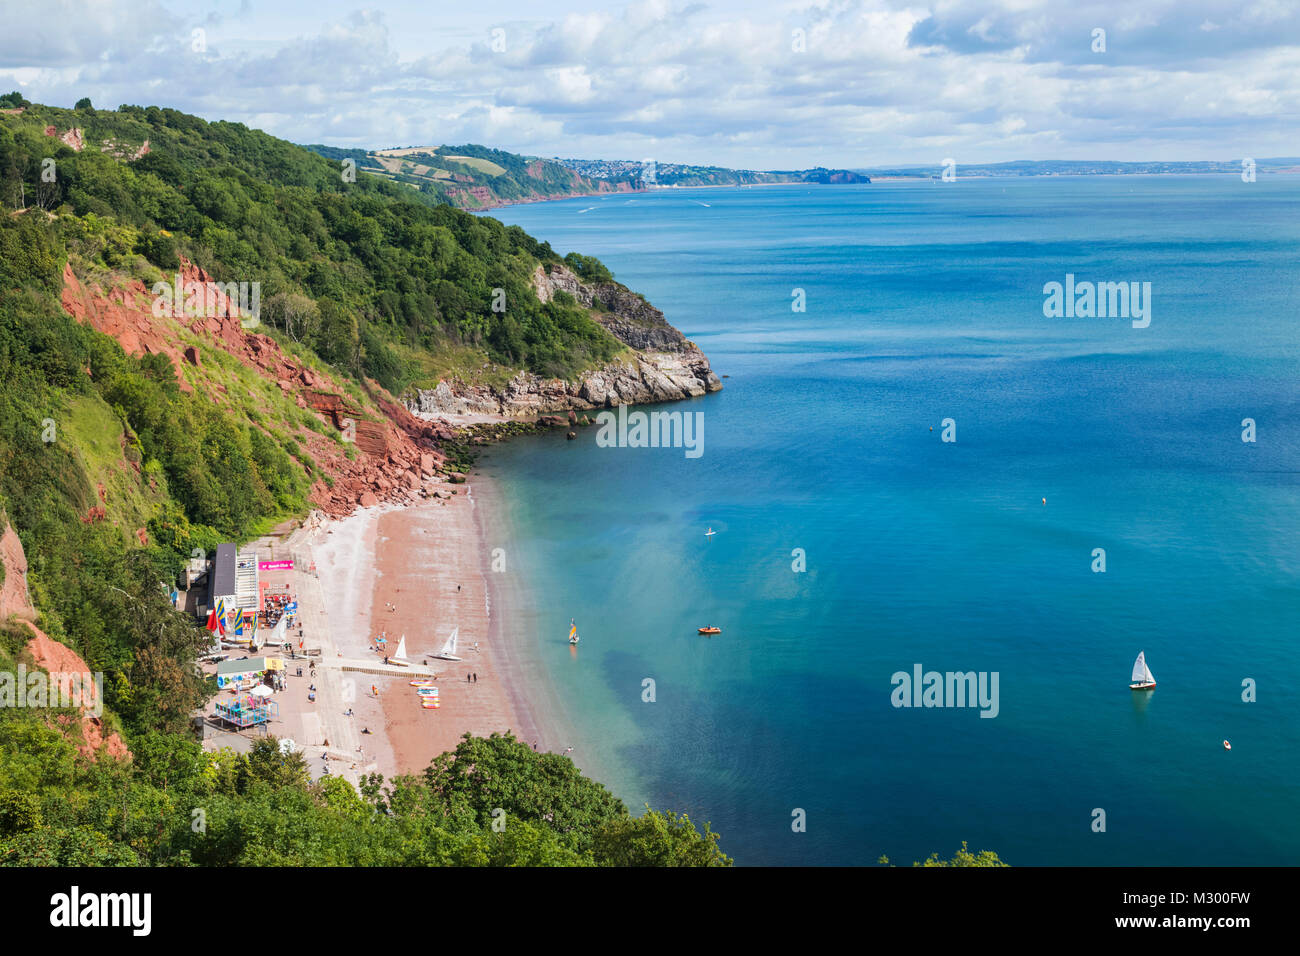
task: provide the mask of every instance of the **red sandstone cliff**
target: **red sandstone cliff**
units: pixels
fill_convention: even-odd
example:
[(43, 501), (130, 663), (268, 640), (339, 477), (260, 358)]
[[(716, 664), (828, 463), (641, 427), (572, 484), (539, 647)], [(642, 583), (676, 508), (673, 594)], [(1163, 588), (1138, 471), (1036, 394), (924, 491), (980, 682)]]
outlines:
[[(69, 263), (63, 271), (62, 307), (78, 320), (114, 338), (130, 355), (159, 354), (169, 357), (182, 391), (210, 392), (214, 402), (226, 402), (225, 386), (210, 383), (202, 362), (203, 348), (221, 349), (272, 382), (299, 407), (314, 410), (362, 453), (351, 459), (338, 443), (304, 426), (296, 433), (310, 456), (331, 481), (319, 478), (311, 488), (311, 503), (332, 516), (347, 515), (357, 508), (385, 501), (406, 502), (424, 493), (426, 481), (442, 471), (443, 458), (438, 443), (454, 437), (447, 426), (417, 418), (374, 383), (365, 383), (369, 407), (363, 407), (327, 374), (313, 369), (284, 352), (272, 337), (243, 326), (250, 318), (240, 313), (239, 306), (213, 285), (204, 314), (193, 316), (154, 315), (155, 296), (137, 279), (106, 288), (82, 282)], [(193, 282), (205, 287), (216, 281), (198, 266), (182, 258), (178, 273), (181, 290)]]
[[(16, 620), (33, 634), (25, 649), (32, 657), (36, 666), (55, 676), (57, 685), (64, 694), (70, 693), (73, 676), (89, 673), (89, 666), (80, 656), (64, 645), (48, 637), (35, 624), (36, 615), (27, 591), (27, 563), (21, 542), (11, 527), (6, 522), (0, 538), (0, 558), (5, 572), (3, 585), (0, 589), (0, 622)], [(103, 719), (88, 712), (92, 708), (87, 703), (80, 718), (78, 752), (94, 761), (104, 750), (112, 757), (129, 759), (133, 756), (117, 733), (104, 734)], [(62, 717), (66, 727), (68, 720)]]

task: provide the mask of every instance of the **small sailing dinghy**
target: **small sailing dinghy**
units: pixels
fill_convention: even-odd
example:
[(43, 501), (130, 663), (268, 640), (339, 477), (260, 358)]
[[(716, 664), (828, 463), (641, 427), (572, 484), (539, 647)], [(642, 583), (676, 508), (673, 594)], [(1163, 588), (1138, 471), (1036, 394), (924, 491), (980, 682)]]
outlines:
[(411, 666), (411, 662), (407, 658), (407, 651), (405, 643), (404, 633), (398, 647), (395, 653), (388, 657), (388, 663), (394, 665), (405, 667)]
[(431, 656), (441, 659), (451, 661), (460, 661), (463, 659), (456, 655), (458, 640), (458, 628), (455, 628), (443, 646), (440, 652)]
[(574, 619), (571, 619), (571, 625), (568, 640), (569, 645), (577, 645), (579, 642), (579, 636)]
[(1144, 652), (1139, 652), (1133, 668), (1130, 686), (1131, 690), (1147, 690), (1156, 687), (1156, 682), (1145, 660)]

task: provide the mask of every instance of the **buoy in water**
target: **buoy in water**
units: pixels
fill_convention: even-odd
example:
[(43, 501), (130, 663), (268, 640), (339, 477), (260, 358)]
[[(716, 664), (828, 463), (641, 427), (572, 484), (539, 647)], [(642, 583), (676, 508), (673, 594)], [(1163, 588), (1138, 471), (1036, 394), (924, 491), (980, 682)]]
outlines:
[(1228, 740), (1224, 740), (1223, 745), (1225, 750), (1231, 750), (1231, 745)]

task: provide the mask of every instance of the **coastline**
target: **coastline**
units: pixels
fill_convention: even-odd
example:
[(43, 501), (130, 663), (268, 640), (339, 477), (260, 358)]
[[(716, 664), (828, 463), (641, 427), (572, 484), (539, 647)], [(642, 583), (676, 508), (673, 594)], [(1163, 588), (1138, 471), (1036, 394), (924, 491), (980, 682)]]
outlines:
[(702, 189), (758, 188), (764, 187), (810, 185), (829, 185), (821, 183), (806, 183), (795, 181), (788, 182), (698, 184), (686, 186), (658, 186), (653, 189), (608, 190), (589, 193), (577, 193), (527, 198), (498, 202), (491, 205), (470, 209), (457, 206), (474, 215), (487, 213), (497, 209), (523, 205), (531, 205), (582, 198), (606, 199), (618, 196), (634, 196), (661, 193), (671, 193)]

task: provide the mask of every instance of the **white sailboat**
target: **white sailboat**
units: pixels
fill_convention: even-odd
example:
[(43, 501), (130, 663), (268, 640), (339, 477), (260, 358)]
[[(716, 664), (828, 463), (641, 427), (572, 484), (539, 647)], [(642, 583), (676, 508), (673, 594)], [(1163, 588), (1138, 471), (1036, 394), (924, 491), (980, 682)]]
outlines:
[(440, 652), (432, 656), (440, 659), (452, 661), (460, 661), (463, 659), (456, 655), (458, 640), (458, 628), (455, 628), (443, 646)]
[(405, 643), (405, 636), (403, 634), (395, 654), (388, 657), (388, 663), (400, 666), (410, 666), (411, 662), (407, 658), (407, 649)]
[(1133, 668), (1130, 686), (1131, 690), (1144, 690), (1151, 689), (1156, 686), (1156, 682), (1145, 660), (1144, 652), (1139, 652)]

